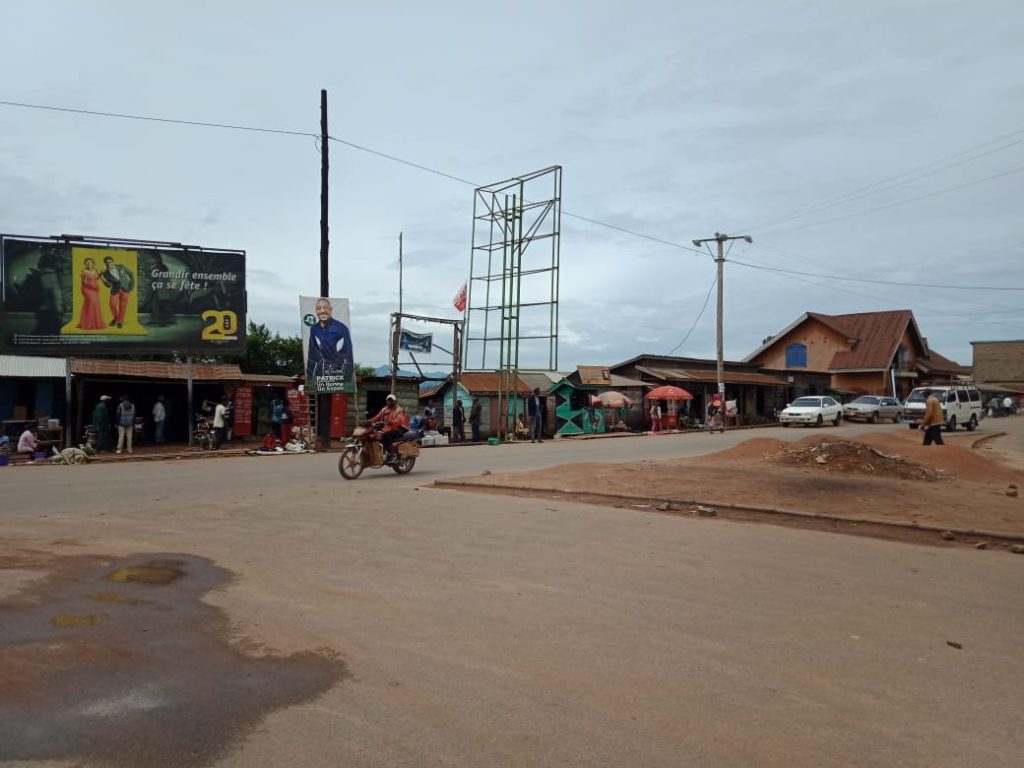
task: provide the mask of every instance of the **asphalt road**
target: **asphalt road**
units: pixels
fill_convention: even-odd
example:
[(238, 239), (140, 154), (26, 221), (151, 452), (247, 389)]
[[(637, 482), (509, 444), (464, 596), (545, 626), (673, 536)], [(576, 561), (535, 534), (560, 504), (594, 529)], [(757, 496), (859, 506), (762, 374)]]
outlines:
[[(8, 555), (124, 557), (169, 552), (206, 559), (232, 575), (203, 599), (224, 611), (234, 644), (288, 654), (324, 647), (341, 655), (350, 675), (313, 700), (272, 710), (259, 722), (234, 731), (208, 763), (226, 766), (839, 766), (1000, 766), (1017, 764), (1024, 745), (1024, 606), (1019, 595), (1024, 558), (1001, 552), (929, 548), (864, 538), (539, 500), (422, 489), (436, 478), (582, 461), (619, 461), (703, 453), (759, 434), (795, 440), (811, 430), (777, 430), (427, 450), (407, 478), (382, 469), (345, 483), (336, 471), (337, 454), (121, 463), (68, 468), (20, 467), (0, 469), (0, 601), (0, 641), (20, 589), (37, 582)], [(82, 712), (96, 712), (95, 693), (84, 687), (67, 692)], [(72, 743), (61, 759), (32, 765), (90, 764)], [(143, 715), (173, 725), (180, 713), (155, 711), (152, 696)], [(897, 427), (881, 426), (820, 429), (832, 435)]]

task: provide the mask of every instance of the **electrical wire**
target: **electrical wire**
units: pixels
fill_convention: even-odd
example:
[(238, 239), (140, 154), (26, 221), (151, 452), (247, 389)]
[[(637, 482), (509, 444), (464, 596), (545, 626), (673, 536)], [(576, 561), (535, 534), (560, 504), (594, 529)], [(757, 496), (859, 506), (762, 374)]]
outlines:
[(926, 199), (946, 194), (1024, 171), (1024, 165), (1013, 169), (962, 184), (868, 209), (837, 217), (794, 227), (772, 231), (771, 235), (778, 235), (784, 233), (792, 232), (824, 225), (904, 205)]
[[(167, 118), (125, 113), (82, 109), (0, 100), (0, 106), (23, 108), (91, 116), (210, 128), (310, 137), (320, 142), (320, 134), (311, 132), (257, 127), (238, 124)], [(332, 135), (328, 135), (329, 141), (431, 174), (475, 188), (483, 186), (467, 179)], [(562, 216), (571, 218), (678, 249), (700, 254), (704, 252), (687, 245), (637, 231), (611, 223), (569, 212), (562, 209)]]
[(1024, 287), (1002, 286), (969, 286), (916, 283), (883, 280), (868, 278), (859, 278), (769, 267), (736, 260), (733, 260), (729, 263), (758, 270), (783, 274), (798, 275), (851, 282), (919, 288), (951, 290), (1016, 291), (1024, 291)]
[(670, 351), (666, 355), (670, 356), (675, 353), (679, 348), (683, 346), (690, 336), (707, 308), (712, 292), (716, 286), (717, 282), (717, 275), (710, 285), (702, 307), (683, 339)]
[(974, 160), (1004, 150), (1022, 143), (1024, 139), (1016, 140), (1011, 143), (942, 167), (933, 171), (901, 181), (896, 181), (928, 169), (936, 165), (942, 165), (961, 157), (1024, 134), (1024, 127), (991, 140), (942, 158), (915, 167), (844, 194), (752, 226), (744, 227), (741, 231), (759, 230), (813, 212), (826, 209), (888, 189)]
[[(783, 259), (797, 263), (827, 266), (821, 259), (816, 259), (794, 251), (766, 244), (763, 239), (759, 239), (755, 244), (746, 248), (757, 248), (767, 250), (779, 255)], [(983, 302), (970, 302), (975, 306), (987, 308), (984, 312), (979, 312), (976, 316), (984, 316), (988, 314), (998, 314), (1004, 312), (1016, 313), (1024, 309), (1016, 309), (999, 305), (994, 305), (987, 299)], [(858, 293), (847, 290), (846, 292), (871, 298), (878, 300), (879, 298), (896, 303), (905, 302), (905, 297), (901, 291), (901, 298), (895, 298), (877, 295), (870, 296), (865, 293)], [(752, 264), (761, 267), (768, 267), (769, 265), (751, 259)], [(829, 286), (835, 290), (840, 290), (835, 286)], [(819, 285), (826, 285), (823, 283), (812, 283)], [(748, 255), (743, 257), (749, 259)]]
[(299, 131), (248, 126), (244, 125), (157, 117), (125, 113), (119, 113), (35, 104), (7, 101), (0, 101), (0, 106), (7, 106), (43, 110), (84, 115), (173, 124), (275, 134), (291, 135), (318, 138), (319, 134), (306, 131)]

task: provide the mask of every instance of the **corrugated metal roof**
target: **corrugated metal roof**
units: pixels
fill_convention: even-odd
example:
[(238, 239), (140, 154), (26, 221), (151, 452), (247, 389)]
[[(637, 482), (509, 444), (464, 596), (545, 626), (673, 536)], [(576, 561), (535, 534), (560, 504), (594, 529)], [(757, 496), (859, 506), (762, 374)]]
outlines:
[[(713, 383), (717, 382), (717, 372), (712, 370), (672, 369), (648, 368), (638, 366), (637, 370), (648, 373), (664, 381)], [(754, 384), (776, 386), (787, 386), (788, 382), (784, 379), (765, 374), (757, 373), (736, 372), (725, 369), (723, 376), (726, 384)]]
[(67, 370), (67, 359), (60, 357), (43, 357), (16, 355), (0, 355), (0, 378), (8, 377), (13, 378), (65, 378)]
[[(187, 369), (185, 364), (150, 361), (129, 361), (77, 358), (71, 358), (71, 373), (78, 375), (87, 375), (174, 380), (187, 380)], [(218, 364), (218, 365), (192, 364), (192, 380), (239, 381), (244, 379), (238, 365)]]
[[(459, 384), (472, 394), (494, 394), (498, 392), (499, 374), (490, 372), (463, 372), (459, 379)], [(533, 390), (520, 379), (518, 383), (518, 391), (523, 394), (528, 394)]]
[(239, 376), (241, 381), (257, 384), (292, 385), (296, 383), (296, 377), (292, 376), (269, 374), (251, 374), (243, 373)]

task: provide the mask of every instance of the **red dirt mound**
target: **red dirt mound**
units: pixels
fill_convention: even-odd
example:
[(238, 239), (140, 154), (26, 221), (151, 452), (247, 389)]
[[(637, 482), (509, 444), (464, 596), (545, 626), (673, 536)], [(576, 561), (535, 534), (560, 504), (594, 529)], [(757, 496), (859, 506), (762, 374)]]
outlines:
[(789, 466), (816, 468), (824, 472), (855, 473), (915, 480), (935, 481), (949, 476), (945, 471), (926, 468), (895, 453), (888, 453), (860, 442), (823, 438), (819, 438), (808, 445), (806, 440), (784, 447), (769, 457), (769, 461)]

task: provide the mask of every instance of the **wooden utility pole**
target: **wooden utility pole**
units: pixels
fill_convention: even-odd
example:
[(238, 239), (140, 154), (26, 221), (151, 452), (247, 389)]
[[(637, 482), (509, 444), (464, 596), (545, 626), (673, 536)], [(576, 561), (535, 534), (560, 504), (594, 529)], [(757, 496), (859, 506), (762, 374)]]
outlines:
[(750, 235), (738, 236), (728, 236), (717, 232), (713, 238), (693, 240), (694, 246), (701, 248), (705, 243), (713, 241), (717, 242), (717, 255), (715, 259), (717, 266), (717, 340), (716, 347), (717, 375), (717, 389), (722, 401), (722, 422), (723, 432), (726, 427), (728, 414), (725, 397), (724, 366), (724, 344), (723, 311), (724, 286), (723, 282), (725, 257), (724, 248), (725, 242), (733, 240), (742, 239), (749, 243), (753, 243)]
[[(329, 178), (329, 145), (327, 99), (327, 89), (321, 89), (321, 207), (320, 232), (321, 236), (320, 259), (320, 297), (329, 298), (329, 226), (328, 222)], [(317, 393), (317, 434), (320, 448), (327, 451), (330, 447), (331, 405), (332, 394)]]

